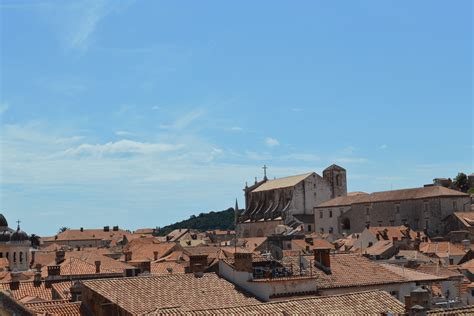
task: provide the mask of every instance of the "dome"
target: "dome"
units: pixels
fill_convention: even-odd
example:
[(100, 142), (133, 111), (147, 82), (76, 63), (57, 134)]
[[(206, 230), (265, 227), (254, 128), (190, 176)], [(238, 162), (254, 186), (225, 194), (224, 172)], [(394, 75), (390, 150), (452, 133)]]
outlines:
[(10, 240), (13, 241), (25, 241), (29, 240), (29, 238), (27, 234), (18, 227), (18, 228), (11, 236)]
[(10, 231), (6, 230), (5, 231), (1, 231), (0, 234), (0, 242), (9, 242), (11, 237), (11, 235)]
[(3, 214), (0, 213), (0, 227), (8, 227), (8, 223), (6, 219), (3, 215)]

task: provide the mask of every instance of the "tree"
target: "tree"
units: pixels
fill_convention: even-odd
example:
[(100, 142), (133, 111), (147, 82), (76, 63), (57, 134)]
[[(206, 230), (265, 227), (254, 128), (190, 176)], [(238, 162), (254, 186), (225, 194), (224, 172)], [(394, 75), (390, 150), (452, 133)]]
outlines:
[(70, 229), (70, 228), (63, 226), (65, 227), (60, 227), (58, 233), (61, 233), (66, 231)]
[(461, 191), (462, 192), (467, 192), (469, 189), (469, 183), (467, 175), (461, 172), (460, 172), (455, 178), (453, 182), (453, 187), (457, 190)]

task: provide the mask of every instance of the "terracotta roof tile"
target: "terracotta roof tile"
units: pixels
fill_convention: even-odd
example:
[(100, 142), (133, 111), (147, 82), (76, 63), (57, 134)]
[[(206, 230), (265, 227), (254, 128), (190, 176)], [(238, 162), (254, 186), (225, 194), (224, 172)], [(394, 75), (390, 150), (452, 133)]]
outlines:
[(153, 237), (148, 237), (144, 238), (140, 238), (132, 240), (124, 247), (123, 251), (124, 253), (131, 252), (131, 260), (146, 260), (151, 261), (155, 260), (154, 253), (158, 251), (158, 255), (157, 259), (161, 258), (170, 254), (173, 250), (177, 250), (179, 246), (174, 242), (162, 242)]
[(379, 202), (384, 201), (395, 201), (419, 199), (423, 199), (442, 196), (453, 197), (468, 197), (469, 195), (461, 192), (438, 186), (430, 186), (432, 187), (427, 187), (406, 189), (376, 192), (369, 194), (364, 194), (349, 196), (341, 196), (319, 204), (317, 207), (325, 207), (348, 206), (354, 204)]
[[(367, 291), (362, 292), (346, 294), (295, 299), (235, 307), (217, 309), (197, 310), (186, 312), (189, 315), (310, 315), (380, 315), (385, 312), (391, 312), (395, 314), (404, 313), (404, 307), (402, 303), (397, 300), (388, 293), (384, 291)], [(173, 311), (159, 311), (163, 314), (181, 314), (178, 309)]]
[(162, 261), (160, 262), (152, 262), (151, 265), (151, 274), (154, 275), (161, 275), (180, 274), (184, 274), (185, 272), (185, 268), (188, 264), (183, 262), (182, 263), (170, 261)]
[(35, 303), (25, 303), (24, 306), (30, 310), (36, 313), (43, 315), (43, 314), (47, 315), (56, 316), (73, 316), (77, 315), (77, 316), (81, 315), (81, 302), (72, 302), (61, 300), (56, 301), (52, 301)]
[(212, 273), (206, 273), (201, 277), (196, 277), (192, 274), (182, 274), (178, 275), (138, 277), (115, 279), (108, 279), (85, 281), (82, 284), (87, 288), (102, 296), (108, 300), (114, 302), (118, 302), (119, 306), (128, 312), (135, 315), (138, 314), (150, 313), (161, 309), (178, 308), (183, 311), (189, 311), (197, 309), (212, 308), (222, 308), (232, 306), (255, 304), (259, 302), (254, 298), (246, 296), (241, 292), (232, 284)]
[[(10, 283), (0, 283), (0, 291), (3, 290), (10, 291), (14, 299), (18, 301), (26, 297), (36, 297), (48, 301), (53, 299), (52, 288), (46, 286), (45, 282), (35, 283), (32, 281), (28, 281), (24, 282), (19, 282), (17, 287), (12, 288)], [(63, 282), (69, 284), (71, 282)]]

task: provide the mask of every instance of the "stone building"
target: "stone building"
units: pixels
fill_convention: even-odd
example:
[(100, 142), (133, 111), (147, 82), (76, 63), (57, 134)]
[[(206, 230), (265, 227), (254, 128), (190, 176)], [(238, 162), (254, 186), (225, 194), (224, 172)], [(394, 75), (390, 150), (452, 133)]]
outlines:
[(20, 229), (19, 221), (16, 231), (8, 227), (8, 223), (4, 216), (0, 213), (0, 258), (5, 258), (8, 260), (10, 271), (25, 271), (29, 269), (29, 262), (31, 259), (30, 253), (31, 243), (27, 234)]
[(269, 235), (280, 229), (294, 229), (302, 226), (305, 231), (314, 231), (313, 208), (317, 205), (332, 198), (340, 197), (347, 195), (346, 170), (340, 166), (332, 165), (324, 170), (322, 177), (314, 172), (271, 180), (264, 176), (263, 180), (257, 181), (252, 185), (244, 187), (245, 197), (245, 211), (238, 215), (236, 231), (238, 237), (259, 237)]
[(387, 191), (368, 194), (364, 193), (360, 194), (338, 197), (320, 204), (314, 209), (315, 221), (315, 228), (317, 232), (326, 232), (340, 235), (344, 233), (361, 233), (366, 227), (375, 226), (393, 226), (406, 225), (415, 230), (425, 230), (429, 236), (438, 236), (445, 233), (443, 219), (457, 211), (469, 211), (471, 206), (469, 195), (439, 186), (432, 186), (419, 188)]

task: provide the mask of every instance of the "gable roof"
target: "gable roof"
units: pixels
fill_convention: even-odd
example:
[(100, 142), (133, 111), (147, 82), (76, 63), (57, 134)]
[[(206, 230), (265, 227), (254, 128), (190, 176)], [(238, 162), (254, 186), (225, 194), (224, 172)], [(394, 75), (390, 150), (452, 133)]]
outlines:
[(316, 173), (314, 172), (310, 172), (304, 174), (286, 177), (272, 180), (269, 180), (265, 182), (250, 192), (253, 192), (251, 193), (271, 190), (284, 188), (293, 187), (310, 176)]
[(466, 228), (467, 227), (474, 227), (474, 212), (454, 212), (454, 216), (460, 220)]
[(399, 201), (406, 200), (423, 199), (437, 197), (470, 197), (467, 194), (439, 186), (433, 186), (429, 187), (425, 187), (376, 192), (368, 194), (362, 194), (338, 197), (322, 203), (317, 206), (317, 208), (324, 207), (328, 207), (349, 206), (353, 204), (372, 203), (386, 201)]

